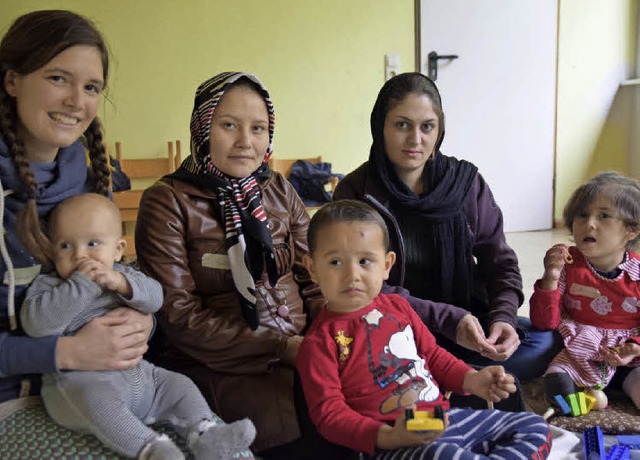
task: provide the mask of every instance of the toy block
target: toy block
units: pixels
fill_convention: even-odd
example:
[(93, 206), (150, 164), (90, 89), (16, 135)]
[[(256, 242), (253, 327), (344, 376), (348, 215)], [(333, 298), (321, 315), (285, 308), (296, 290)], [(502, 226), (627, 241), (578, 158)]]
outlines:
[(580, 413), (582, 415), (584, 415), (588, 413), (586, 405), (585, 395), (584, 392), (580, 392), (576, 393), (577, 396)]
[(583, 431), (583, 451), (585, 460), (605, 460), (605, 452), (603, 434), (601, 430), (598, 426), (594, 426)]
[(607, 453), (605, 460), (630, 460), (630, 448), (627, 446), (617, 445), (613, 445)]
[(433, 411), (429, 411), (408, 409), (405, 410), (406, 426), (408, 431), (440, 431), (444, 430), (443, 416), (443, 409), (440, 407), (435, 407)]
[(567, 396), (568, 401), (571, 408), (571, 412), (573, 416), (577, 416), (581, 415), (580, 409), (577, 397), (575, 393), (574, 393)]
[(584, 393), (583, 392), (586, 406), (586, 414), (590, 413), (593, 409), (596, 403), (596, 398), (588, 394)]
[(571, 409), (565, 400), (561, 395), (556, 395), (554, 398), (556, 403), (560, 408), (562, 415), (569, 415), (572, 413)]
[(618, 435), (617, 440), (620, 445), (626, 446), (633, 450), (640, 450), (640, 435)]

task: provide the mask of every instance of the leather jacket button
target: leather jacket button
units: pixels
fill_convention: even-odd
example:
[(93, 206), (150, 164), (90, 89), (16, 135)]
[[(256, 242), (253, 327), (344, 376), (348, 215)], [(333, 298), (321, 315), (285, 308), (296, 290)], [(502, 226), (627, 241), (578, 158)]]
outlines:
[(277, 313), (279, 317), (285, 318), (289, 316), (289, 308), (286, 306), (288, 305), (280, 305), (277, 309)]

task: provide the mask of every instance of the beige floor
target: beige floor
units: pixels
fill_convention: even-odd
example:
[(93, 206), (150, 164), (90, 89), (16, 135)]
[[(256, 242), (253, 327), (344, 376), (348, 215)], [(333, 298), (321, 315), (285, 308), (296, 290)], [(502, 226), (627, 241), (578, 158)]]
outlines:
[(529, 316), (529, 299), (532, 293), (534, 282), (542, 276), (543, 272), (543, 261), (544, 255), (549, 248), (555, 244), (560, 243), (564, 243), (571, 244), (571, 240), (567, 230), (563, 229), (555, 229), (551, 230), (530, 232), (514, 232), (506, 233), (507, 242), (515, 251), (518, 256), (521, 271), (523, 279), (523, 288), (525, 296), (525, 302), (518, 312), (519, 316)]

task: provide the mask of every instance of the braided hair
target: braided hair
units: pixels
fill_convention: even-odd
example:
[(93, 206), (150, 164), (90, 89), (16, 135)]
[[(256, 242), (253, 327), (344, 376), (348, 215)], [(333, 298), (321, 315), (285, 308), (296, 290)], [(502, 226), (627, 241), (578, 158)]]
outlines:
[[(0, 43), (0, 86), (0, 134), (7, 146), (26, 192), (27, 203), (18, 215), (18, 232), (24, 246), (36, 259), (45, 264), (52, 260), (51, 247), (38, 214), (36, 203), (37, 182), (27, 160), (24, 144), (18, 133), (18, 117), (16, 100), (7, 92), (4, 83), (7, 72), (13, 71), (21, 75), (27, 75), (43, 67), (60, 53), (73, 46), (82, 45), (95, 47), (100, 53), (103, 70), (103, 79), (106, 85), (109, 63), (107, 47), (101, 35), (87, 18), (66, 10), (42, 10), (25, 14), (16, 19)], [(86, 129), (83, 140), (89, 155), (91, 167), (90, 176), (96, 193), (109, 195), (109, 161), (102, 140), (102, 129), (99, 121), (96, 117)]]

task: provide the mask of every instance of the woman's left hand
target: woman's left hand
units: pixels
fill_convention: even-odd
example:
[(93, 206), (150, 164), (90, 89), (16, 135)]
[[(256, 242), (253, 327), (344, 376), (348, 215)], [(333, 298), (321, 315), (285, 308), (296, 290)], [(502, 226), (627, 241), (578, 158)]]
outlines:
[(461, 346), (473, 351), (475, 351), (484, 356), (496, 353), (496, 348), (492, 344), (488, 343), (481, 325), (478, 319), (473, 314), (466, 314), (460, 321), (457, 327), (456, 334), (456, 343)]
[(147, 339), (148, 340), (152, 331), (154, 322), (152, 315), (140, 312), (134, 309), (127, 307), (119, 307), (108, 312), (104, 316), (118, 317), (125, 318), (125, 324), (138, 325), (137, 330), (142, 331)]
[(495, 346), (495, 353), (483, 353), (484, 356), (490, 359), (501, 361), (508, 359), (516, 350), (520, 344), (520, 339), (515, 329), (510, 324), (501, 321), (497, 321), (490, 326), (490, 334), (487, 340), (488, 343)]

